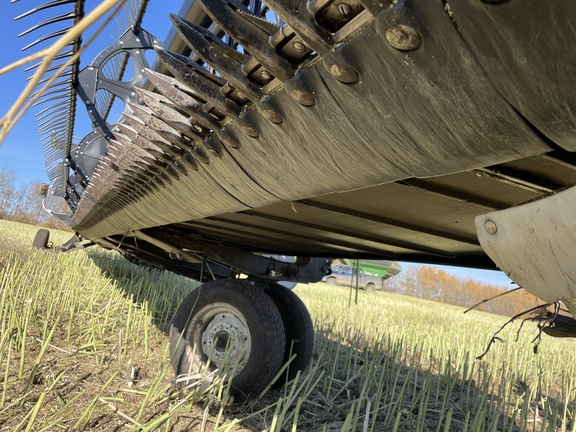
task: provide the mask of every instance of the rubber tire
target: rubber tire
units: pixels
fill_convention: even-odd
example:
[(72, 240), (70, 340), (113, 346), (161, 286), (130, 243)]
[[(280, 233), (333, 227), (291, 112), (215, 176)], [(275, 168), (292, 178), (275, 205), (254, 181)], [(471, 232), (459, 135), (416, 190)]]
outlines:
[(36, 234), (32, 244), (32, 247), (36, 249), (47, 249), (49, 241), (50, 233), (47, 229), (39, 229)]
[(332, 277), (330, 277), (326, 279), (325, 283), (329, 284), (330, 285), (336, 285), (336, 278)]
[(313, 323), (309, 313), (306, 307), (300, 298), (292, 291), (278, 284), (272, 283), (265, 292), (269, 295), (278, 309), (282, 318), (284, 325), (284, 329), (286, 336), (286, 345), (283, 366), (295, 353), (296, 356), (282, 376), (273, 384), (273, 388), (279, 388), (296, 377), (298, 371), (304, 372), (310, 364), (314, 351), (315, 339)]
[[(174, 315), (169, 334), (171, 364), (176, 376), (185, 373), (192, 369), (191, 364), (204, 362), (208, 359), (206, 355), (193, 352), (191, 342), (182, 336), (186, 331), (190, 318), (203, 309), (215, 303), (223, 303), (233, 306), (242, 314), (250, 333), (251, 343), (249, 357), (243, 369), (232, 379), (229, 402), (240, 402), (251, 396), (258, 396), (268, 385), (281, 368), (284, 355), (285, 343), (284, 327), (280, 313), (272, 300), (263, 290), (246, 281), (233, 280), (218, 280), (205, 283), (186, 297)], [(202, 379), (201, 387), (211, 384), (213, 378)], [(203, 334), (200, 328), (196, 334)], [(185, 352), (190, 352), (191, 359)], [(205, 322), (205, 328), (209, 322)]]
[(376, 291), (375, 290), (375, 284), (371, 283), (366, 284), (365, 289), (365, 291), (370, 292)]

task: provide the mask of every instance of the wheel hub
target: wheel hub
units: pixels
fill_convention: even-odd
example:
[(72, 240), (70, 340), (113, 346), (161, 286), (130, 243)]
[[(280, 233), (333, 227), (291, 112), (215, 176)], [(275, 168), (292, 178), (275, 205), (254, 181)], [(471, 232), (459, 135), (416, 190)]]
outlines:
[(232, 313), (222, 312), (214, 316), (207, 326), (202, 335), (202, 351), (217, 367), (221, 367), (228, 358), (230, 366), (237, 366), (237, 371), (240, 372), (245, 365), (249, 357), (251, 342), (250, 337), (250, 333), (244, 322)]

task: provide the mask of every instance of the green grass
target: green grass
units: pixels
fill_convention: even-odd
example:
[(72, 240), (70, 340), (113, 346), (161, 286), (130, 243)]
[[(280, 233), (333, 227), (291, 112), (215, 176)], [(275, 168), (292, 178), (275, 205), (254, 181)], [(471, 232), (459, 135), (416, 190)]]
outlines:
[[(179, 303), (197, 284), (175, 275), (132, 265), (118, 254), (95, 248), (66, 254), (30, 250), (35, 228), (0, 220), (0, 430), (153, 430), (386, 431), (575, 431), (576, 363), (576, 342), (544, 336), (535, 355), (531, 341), (538, 332), (534, 323), (527, 323), (516, 342), (516, 323), (502, 333), (505, 343), (496, 343), (482, 360), (475, 360), (485, 349), (493, 333), (505, 322), (507, 318), (474, 311), (464, 316), (462, 308), (380, 292), (358, 292), (358, 304), (350, 303), (350, 289), (319, 284), (297, 286), (295, 290), (311, 311), (317, 335), (313, 363), (309, 371), (282, 389), (265, 393), (260, 399), (238, 406), (225, 406), (219, 397), (225, 389), (214, 386), (203, 393), (171, 394), (173, 374), (169, 366), (166, 334), (171, 316)], [(55, 245), (67, 241), (70, 233), (52, 232)]]

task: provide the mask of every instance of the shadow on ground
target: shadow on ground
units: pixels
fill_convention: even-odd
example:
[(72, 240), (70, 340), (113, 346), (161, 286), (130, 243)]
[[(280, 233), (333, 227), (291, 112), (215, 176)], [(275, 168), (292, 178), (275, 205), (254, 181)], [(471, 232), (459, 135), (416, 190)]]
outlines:
[[(266, 430), (276, 421), (277, 430), (320, 431), (356, 430), (361, 431), (504, 431), (517, 432), (531, 430), (548, 431), (573, 427), (564, 414), (573, 411), (573, 402), (543, 394), (528, 383), (516, 378), (513, 382), (498, 382), (498, 377), (489, 376), (487, 364), (477, 361), (469, 371), (455, 370), (448, 359), (432, 360), (420, 357), (415, 348), (382, 338), (377, 344), (370, 340), (371, 335), (353, 336), (336, 331), (333, 323), (316, 321), (316, 344), (313, 365), (297, 382), (289, 384), (280, 390), (270, 391), (261, 398), (220, 410), (220, 405), (209, 398), (197, 401), (201, 418), (196, 414), (176, 413), (172, 421), (172, 430), (195, 430), (205, 420), (210, 430), (219, 415), (227, 420), (240, 419), (240, 423), (229, 430)], [(119, 290), (128, 298), (137, 303), (147, 302), (159, 329), (167, 333), (171, 318), (181, 300), (199, 284), (165, 271), (130, 263), (122, 257), (94, 251), (88, 254), (105, 275), (115, 280)]]

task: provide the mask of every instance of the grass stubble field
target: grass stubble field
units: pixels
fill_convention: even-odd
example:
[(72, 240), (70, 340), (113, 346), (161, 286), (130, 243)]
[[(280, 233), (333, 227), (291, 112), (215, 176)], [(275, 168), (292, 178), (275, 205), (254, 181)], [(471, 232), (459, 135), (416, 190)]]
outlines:
[[(173, 392), (174, 377), (169, 364), (167, 332), (172, 314), (185, 295), (196, 287), (194, 282), (172, 274), (133, 265), (118, 254), (96, 248), (66, 254), (30, 249), (36, 228), (0, 220), (0, 431), (68, 431), (91, 430), (114, 431), (297, 431), (576, 431), (575, 341), (543, 337), (536, 354), (531, 341), (538, 332), (534, 323), (527, 323), (515, 342), (518, 325), (509, 326), (501, 335), (505, 343), (496, 343), (482, 360), (475, 360), (507, 318), (474, 311), (464, 316), (462, 308), (409, 298), (384, 292), (366, 293), (322, 284), (300, 285), (294, 289), (310, 310), (316, 330), (315, 354), (310, 370), (279, 390), (270, 390), (257, 399), (238, 405), (225, 405), (227, 387), (220, 381), (204, 391)], [(71, 234), (53, 231), (53, 243), (62, 244)]]

